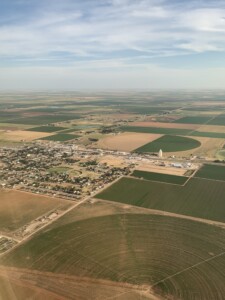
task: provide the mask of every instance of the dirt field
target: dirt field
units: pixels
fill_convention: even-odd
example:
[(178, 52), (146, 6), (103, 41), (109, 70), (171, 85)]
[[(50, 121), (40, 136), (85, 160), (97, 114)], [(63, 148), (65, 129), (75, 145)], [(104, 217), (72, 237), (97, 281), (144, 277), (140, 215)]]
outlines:
[(184, 129), (193, 129), (193, 130), (198, 128), (199, 126), (200, 125), (192, 124), (188, 124), (170, 123), (152, 122), (136, 122), (129, 124), (132, 126), (149, 127), (167, 128)]
[(212, 132), (225, 133), (225, 126), (208, 125), (207, 125), (204, 125), (200, 127), (199, 126), (198, 131), (203, 132)]
[(123, 167), (127, 165), (124, 161), (124, 159), (120, 157), (116, 157), (111, 155), (105, 155), (102, 157), (100, 157), (99, 162), (102, 163), (107, 163), (107, 165), (118, 167)]
[(46, 137), (52, 135), (51, 133), (47, 133), (30, 131), (24, 131), (20, 130), (14, 131), (7, 131), (3, 130), (5, 131), (0, 131), (0, 139), (4, 140), (17, 141), (30, 141), (41, 138)]
[(17, 191), (7, 190), (0, 189), (0, 233), (11, 233), (36, 218), (54, 209), (64, 209), (70, 206), (71, 202), (64, 200), (57, 199), (38, 195), (34, 195), (29, 193)]
[(7, 300), (15, 299), (18, 300), (31, 299), (40, 300), (44, 299), (49, 300), (82, 299), (82, 300), (97, 299), (102, 299), (133, 300), (137, 299), (150, 300), (158, 300), (161, 298), (152, 295), (147, 289), (142, 289), (136, 286), (120, 284), (109, 281), (100, 280), (96, 280), (89, 278), (83, 278), (74, 276), (56, 275), (51, 273), (45, 272), (29, 271), (25, 269), (7, 268), (0, 268), (0, 288), (2, 299)]
[(170, 167), (165, 167), (153, 165), (151, 165), (144, 164), (139, 166), (135, 169), (137, 170), (151, 172), (167, 174), (172, 175), (183, 176), (186, 171), (185, 169), (181, 169)]
[(114, 150), (123, 151), (127, 152), (132, 151), (142, 146), (159, 138), (163, 135), (159, 134), (155, 134), (135, 133), (126, 133), (125, 131), (125, 133), (114, 135), (109, 136), (102, 139), (96, 144), (98, 148)]

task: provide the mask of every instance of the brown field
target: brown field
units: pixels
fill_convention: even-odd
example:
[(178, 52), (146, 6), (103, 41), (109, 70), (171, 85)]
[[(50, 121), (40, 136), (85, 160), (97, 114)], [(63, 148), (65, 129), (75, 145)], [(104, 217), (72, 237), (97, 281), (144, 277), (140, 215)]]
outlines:
[(30, 141), (41, 138), (46, 137), (52, 135), (51, 133), (47, 133), (30, 131), (24, 131), (20, 130), (14, 131), (7, 131), (3, 130), (5, 131), (0, 131), (0, 138), (1, 140), (14, 141)]
[(89, 278), (83, 278), (75, 276), (67, 276), (63, 274), (56, 274), (45, 272), (30, 271), (25, 269), (7, 268), (0, 268), (0, 293), (1, 299), (8, 300), (14, 299), (17, 300), (31, 299), (40, 300), (54, 300), (78, 299), (80, 300), (99, 299), (136, 300), (134, 299), (153, 300), (159, 300), (160, 298), (152, 295), (145, 289), (134, 285), (116, 283), (104, 280), (96, 280)]
[(148, 127), (169, 128), (182, 129), (193, 129), (193, 130), (198, 128), (200, 126), (197, 124), (188, 124), (170, 123), (152, 122), (134, 122), (129, 125), (133, 126)]
[(107, 165), (108, 165), (116, 167), (124, 167), (128, 165), (124, 162), (124, 159), (120, 157), (116, 157), (111, 155), (105, 155), (102, 157), (100, 157), (99, 162), (102, 163), (107, 163)]
[(209, 125), (204, 125), (200, 127), (199, 126), (198, 131), (203, 132), (214, 132), (221, 133), (225, 133), (225, 126)]
[(120, 133), (122, 134), (108, 136), (102, 139), (97, 143), (97, 147), (99, 148), (111, 150), (125, 151), (126, 152), (132, 151), (142, 146), (159, 138), (163, 135), (159, 134), (155, 134), (135, 133), (128, 133), (124, 132), (126, 133)]
[(167, 174), (172, 175), (183, 176), (186, 171), (185, 169), (181, 169), (170, 167), (165, 167), (153, 165), (142, 164), (144, 165), (140, 165), (135, 169), (137, 170), (151, 172)]
[(71, 204), (69, 201), (52, 198), (45, 196), (36, 195), (29, 193), (19, 191), (0, 189), (0, 229), (1, 233), (11, 233), (36, 218), (54, 209), (64, 209), (68, 208)]

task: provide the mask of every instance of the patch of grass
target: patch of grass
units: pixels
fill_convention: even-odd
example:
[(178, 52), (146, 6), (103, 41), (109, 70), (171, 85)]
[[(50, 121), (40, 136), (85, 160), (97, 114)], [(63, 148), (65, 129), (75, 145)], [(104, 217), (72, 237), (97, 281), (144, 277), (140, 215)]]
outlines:
[(135, 152), (158, 152), (161, 148), (163, 152), (171, 152), (184, 151), (196, 148), (200, 146), (202, 144), (198, 141), (190, 138), (177, 136), (166, 135), (159, 138), (154, 141), (147, 144), (135, 150)]
[(225, 191), (225, 182), (211, 181), (198, 178), (193, 178), (189, 180), (185, 186), (173, 185), (156, 182), (150, 182), (137, 179), (127, 178), (123, 178), (96, 196), (97, 198), (124, 203), (147, 208), (165, 211), (185, 215), (206, 219), (224, 222), (225, 220), (225, 213), (224, 215), (225, 205), (224, 197)]
[(66, 173), (71, 170), (73, 169), (69, 167), (58, 166), (60, 167), (55, 167), (48, 169), (48, 172), (53, 173), (58, 173), (63, 174), (61, 173)]
[(54, 126), (39, 126), (41, 127), (36, 127), (28, 129), (26, 130), (29, 131), (42, 132), (53, 133), (51, 132), (61, 131), (66, 128), (62, 127)]
[(138, 178), (142, 178), (146, 180), (163, 182), (175, 184), (182, 185), (186, 182), (188, 178), (183, 176), (178, 176), (174, 175), (151, 172), (149, 172), (136, 170), (130, 175)]
[(204, 124), (206, 123), (211, 119), (213, 118), (210, 116), (189, 116), (185, 117), (178, 119), (172, 122), (174, 123), (178, 123), (193, 124)]
[(214, 180), (218, 180), (225, 181), (225, 166), (223, 166), (213, 165), (205, 164), (195, 173), (195, 177), (210, 179)]
[(61, 142), (70, 140), (81, 137), (77, 135), (75, 135), (64, 133), (58, 133), (58, 134), (41, 138), (41, 140), (55, 141), (59, 141)]

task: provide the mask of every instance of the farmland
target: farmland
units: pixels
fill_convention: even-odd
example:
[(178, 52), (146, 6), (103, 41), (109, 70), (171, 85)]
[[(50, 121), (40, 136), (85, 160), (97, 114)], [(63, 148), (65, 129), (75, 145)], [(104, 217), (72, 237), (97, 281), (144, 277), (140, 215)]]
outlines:
[(182, 185), (186, 182), (188, 178), (183, 176), (179, 176), (166, 174), (150, 172), (135, 170), (132, 174), (131, 176), (139, 178), (142, 178), (146, 180), (163, 182), (168, 183)]
[(129, 178), (122, 178), (108, 189), (97, 195), (97, 198), (124, 203), (147, 208), (170, 212), (183, 215), (223, 222), (225, 222), (224, 210), (225, 208), (224, 196), (225, 188), (225, 183), (216, 181), (206, 180), (198, 178), (193, 178), (187, 182), (185, 186), (173, 185), (157, 182), (152, 182)]
[(204, 124), (209, 122), (212, 118), (211, 116), (187, 116), (189, 117), (184, 117), (174, 121), (174, 123), (178, 123), (193, 124)]
[(36, 127), (28, 129), (27, 130), (29, 131), (40, 132), (53, 133), (51, 132), (61, 131), (65, 129), (64, 127), (54, 126), (39, 126), (41, 127)]
[[(8, 93), (0, 94), (0, 184), (1, 188), (0, 207), (0, 299), (12, 300), (15, 296), (18, 300), (31, 299), (68, 299), (97, 300), (101, 299), (134, 300), (138, 299), (165, 300), (223, 300), (225, 293), (225, 247), (225, 170), (225, 122), (225, 93), (221, 91), (177, 91), (90, 92)], [(161, 148), (163, 152), (162, 157), (157, 154)]]
[[(126, 283), (138, 285), (147, 285), (153, 289), (155, 296), (160, 295), (175, 298), (179, 295), (188, 295), (189, 300), (196, 292), (200, 293), (202, 299), (210, 299), (213, 294), (223, 295), (224, 291), (223, 278), (223, 267), (224, 259), (223, 255), (225, 238), (225, 231), (221, 228), (186, 220), (164, 216), (138, 213), (123, 213), (89, 218), (75, 221), (72, 217), (76, 212), (71, 211), (69, 219), (65, 216), (58, 222), (51, 226), (8, 254), (1, 258), (1, 264), (6, 267), (22, 268), (38, 271), (36, 277), (39, 273), (44, 275), (46, 271), (54, 273), (51, 279), (57, 278), (57, 274), (64, 274), (65, 281), (73, 276), (79, 276), (82, 283), (82, 278), (89, 278), (95, 280), (103, 279), (111, 282)], [(207, 277), (213, 270), (215, 277)], [(219, 254), (222, 263), (218, 265)], [(193, 275), (196, 283), (192, 285)], [(210, 264), (203, 262), (210, 259)], [(205, 284), (202, 289), (202, 280)], [(184, 277), (186, 286), (182, 281)]]
[(121, 151), (132, 151), (136, 149), (136, 148), (146, 144), (146, 143), (151, 142), (160, 137), (162, 136), (158, 134), (154, 134), (134, 133), (123, 133), (116, 135), (110, 136), (103, 138), (97, 143), (97, 147), (104, 149), (116, 150)]
[(195, 175), (195, 177), (202, 178), (204, 178), (214, 180), (218, 180), (225, 181), (225, 166), (209, 165), (206, 164), (202, 166)]
[(0, 198), (0, 223), (1, 233), (8, 233), (12, 232), (21, 227), (27, 223), (49, 211), (56, 209), (64, 209), (70, 206), (69, 202), (56, 199), (48, 197), (44, 197), (27, 193), (15, 191), (1, 189)]
[(161, 149), (165, 152), (171, 152), (184, 151), (196, 148), (201, 146), (201, 143), (198, 141), (190, 138), (177, 136), (167, 135), (166, 135), (159, 138), (154, 141), (147, 144), (135, 150), (137, 152), (157, 152)]
[(74, 135), (66, 133), (59, 133), (54, 135), (53, 135), (42, 138), (41, 138), (42, 140), (53, 141), (61, 141), (59, 142), (68, 141), (76, 138), (80, 138), (79, 137), (78, 135)]

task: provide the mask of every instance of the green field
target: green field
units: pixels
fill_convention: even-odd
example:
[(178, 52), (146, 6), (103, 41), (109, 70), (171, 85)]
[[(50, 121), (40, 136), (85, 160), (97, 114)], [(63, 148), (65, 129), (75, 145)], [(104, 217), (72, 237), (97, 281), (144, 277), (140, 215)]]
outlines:
[(132, 174), (131, 176), (139, 178), (144, 178), (142, 179), (153, 181), (157, 181), (167, 183), (182, 185), (187, 181), (188, 177), (172, 175), (159, 173), (150, 172), (135, 170)]
[(124, 203), (147, 208), (153, 209), (200, 218), (213, 220), (223, 222), (225, 221), (225, 213), (224, 215), (225, 205), (224, 197), (225, 191), (225, 182), (214, 181), (197, 178), (193, 178), (184, 186), (175, 185), (156, 182), (150, 182), (137, 179), (127, 178), (123, 178), (96, 196), (97, 198)]
[(119, 128), (119, 130), (127, 132), (128, 132), (148, 133), (165, 134), (174, 135), (187, 135), (192, 132), (190, 129), (181, 129), (165, 128), (149, 127), (131, 126), (123, 126)]
[(225, 133), (209, 132), (202, 132), (198, 131), (194, 131), (192, 132), (188, 135), (193, 136), (202, 137), (217, 138), (221, 138), (225, 139)]
[(163, 152), (173, 152), (184, 151), (200, 147), (201, 143), (198, 141), (190, 138), (177, 136), (167, 135), (165, 135), (135, 150), (137, 152), (158, 152), (161, 148)]
[(42, 138), (41, 139), (41, 140), (56, 141), (61, 141), (59, 142), (67, 141), (77, 138), (81, 137), (77, 135), (75, 135), (64, 133), (59, 133), (51, 136), (49, 136)]
[(216, 138), (225, 138), (225, 133), (209, 132), (205, 132), (195, 131), (188, 129), (179, 129), (169, 128), (149, 127), (129, 126), (123, 126), (119, 128), (122, 131), (129, 132), (148, 133), (164, 134), (173, 135), (193, 136), (205, 137)]
[(222, 114), (218, 116), (211, 120), (208, 124), (211, 125), (218, 125), (225, 126), (225, 114)]
[(174, 123), (178, 123), (193, 124), (204, 124), (208, 122), (208, 121), (212, 119), (212, 116), (189, 116), (185, 117), (178, 119), (172, 122)]
[(195, 174), (195, 177), (202, 178), (225, 181), (225, 166), (211, 165), (204, 164)]
[(7, 120), (4, 121), (4, 123), (23, 124), (36, 125), (49, 124), (53, 123), (62, 122), (79, 118), (77, 115), (68, 115), (64, 114), (66, 115), (44, 115), (32, 117), (28, 117), (18, 118)]
[(47, 133), (49, 132), (50, 133), (63, 130), (65, 129), (64, 127), (52, 126), (39, 126), (41, 127), (36, 127), (28, 129), (26, 130), (28, 131), (43, 132), (47, 132)]
[[(178, 300), (178, 295), (184, 299), (192, 299), (196, 292), (200, 293), (201, 299), (212, 300), (211, 296), (216, 294), (218, 286), (222, 287), (218, 294), (224, 295), (225, 291), (223, 270), (225, 256), (221, 257), (222, 263), (218, 264), (216, 256), (224, 251), (225, 231), (221, 228), (186, 220), (164, 216), (143, 214), (130, 214), (123, 213), (91, 218), (83, 220), (67, 222), (67, 215), (63, 217), (68, 224), (61, 225), (57, 221), (53, 228), (50, 226), (5, 256), (0, 259), (1, 265), (64, 274), (110, 280), (123, 283), (142, 284), (153, 285), (156, 293), (165, 296), (170, 296)], [(186, 269), (202, 262), (205, 272), (201, 272), (201, 266), (192, 268), (189, 272), (185, 272)], [(169, 276), (173, 276), (163, 284), (158, 283)], [(215, 263), (213, 259), (208, 263), (204, 263), (205, 259), (213, 258), (215, 255)], [(207, 276), (213, 272), (214, 276)], [(180, 272), (179, 276), (173, 275)], [(181, 282), (180, 278), (185, 280)]]

